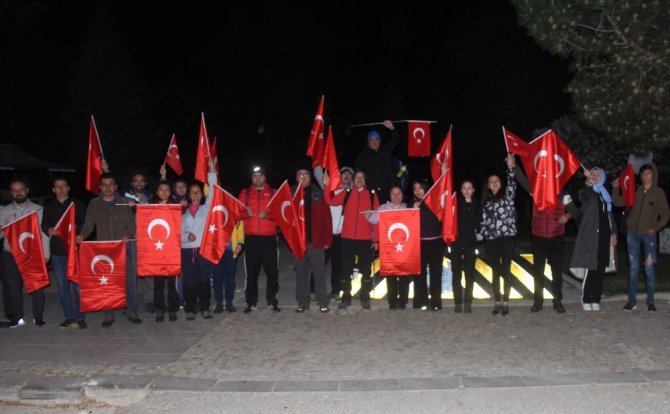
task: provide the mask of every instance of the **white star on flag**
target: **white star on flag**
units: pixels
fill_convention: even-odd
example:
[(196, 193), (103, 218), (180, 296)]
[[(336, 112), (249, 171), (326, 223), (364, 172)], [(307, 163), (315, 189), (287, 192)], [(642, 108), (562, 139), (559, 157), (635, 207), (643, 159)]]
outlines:
[(396, 252), (402, 252), (404, 247), (405, 246), (400, 243), (399, 243), (395, 246)]
[(99, 280), (100, 281), (100, 285), (107, 285), (108, 279), (107, 277), (103, 275)]
[(155, 244), (156, 250), (163, 250), (164, 243), (162, 243), (159, 239)]
[(215, 225), (210, 225), (209, 228), (208, 232), (209, 230), (212, 234), (216, 231), (216, 227)]

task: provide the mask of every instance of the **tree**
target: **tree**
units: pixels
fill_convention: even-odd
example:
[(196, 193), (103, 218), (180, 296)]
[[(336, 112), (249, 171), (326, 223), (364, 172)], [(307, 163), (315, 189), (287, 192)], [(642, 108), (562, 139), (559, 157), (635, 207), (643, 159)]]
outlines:
[(583, 122), (608, 138), (629, 146), (635, 150), (670, 147), (670, 116), (666, 113), (670, 102), (670, 33), (667, 29), (670, 25), (670, 2), (666, 0), (511, 0), (515, 6), (520, 24), (524, 26), (537, 43), (552, 53), (571, 60), (574, 77), (568, 87), (575, 111)]

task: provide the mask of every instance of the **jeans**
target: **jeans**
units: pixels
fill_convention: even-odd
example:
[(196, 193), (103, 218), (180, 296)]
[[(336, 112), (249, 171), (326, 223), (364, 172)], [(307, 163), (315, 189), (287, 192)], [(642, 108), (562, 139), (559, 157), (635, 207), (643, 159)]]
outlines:
[(80, 310), (80, 295), (79, 284), (71, 281), (67, 277), (67, 269), (68, 263), (67, 256), (51, 254), (51, 262), (55, 275), (59, 294), (59, 298), (64, 314), (65, 319), (80, 320), (84, 320), (84, 314)]
[(236, 266), (236, 258), (233, 258), (233, 253), (231, 249), (226, 249), (220, 261), (213, 267), (213, 287), (215, 300), (217, 305), (222, 305), (224, 302), (224, 286), (225, 288), (225, 304), (232, 304), (236, 286), (235, 282)]
[(628, 295), (628, 302), (632, 304), (636, 304), (636, 296), (637, 292), (638, 276), (640, 268), (640, 250), (642, 249), (644, 260), (643, 264), (646, 276), (646, 288), (647, 296), (646, 301), (648, 304), (654, 302), (655, 286), (655, 264), (657, 260), (656, 245), (656, 235), (651, 236), (646, 234), (641, 234), (629, 233), (627, 237), (627, 245), (629, 264)]

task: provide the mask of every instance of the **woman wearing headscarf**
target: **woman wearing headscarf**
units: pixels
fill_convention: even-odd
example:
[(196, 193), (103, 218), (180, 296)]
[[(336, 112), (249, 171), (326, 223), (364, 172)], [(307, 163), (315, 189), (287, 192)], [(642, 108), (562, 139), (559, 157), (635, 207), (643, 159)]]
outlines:
[(604, 273), (607, 266), (614, 259), (610, 257), (610, 242), (615, 247), (617, 242), (616, 227), (611, 211), (613, 201), (604, 186), (606, 179), (605, 172), (600, 168), (597, 167), (584, 171), (587, 186), (580, 195), (581, 203), (579, 228), (575, 243), (570, 265), (573, 272), (583, 274), (582, 295), (583, 311), (599, 311)]

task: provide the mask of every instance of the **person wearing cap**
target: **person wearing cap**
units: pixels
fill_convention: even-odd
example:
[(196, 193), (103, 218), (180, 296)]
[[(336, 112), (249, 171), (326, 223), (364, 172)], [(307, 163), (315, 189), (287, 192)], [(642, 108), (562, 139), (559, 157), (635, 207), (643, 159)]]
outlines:
[(245, 297), (247, 306), (243, 312), (249, 314), (256, 310), (258, 299), (258, 279), (262, 265), (267, 278), (266, 293), (266, 301), (269, 309), (275, 312), (280, 312), (278, 305), (277, 294), (279, 290), (278, 275), (278, 251), (277, 226), (275, 221), (267, 209), (267, 205), (276, 191), (267, 184), (265, 172), (259, 165), (252, 169), (251, 176), (252, 184), (241, 191), (238, 198), (248, 209), (239, 218), (244, 221), (245, 239), (244, 259), (246, 278)]
[(391, 132), (391, 140), (387, 145), (382, 145), (380, 132), (373, 130), (369, 132), (367, 138), (367, 145), (358, 155), (355, 165), (356, 170), (362, 170), (365, 174), (367, 188), (376, 192), (382, 204), (388, 200), (389, 191), (394, 179), (394, 172), (392, 166), (392, 154), (396, 147), (400, 141), (400, 137), (391, 120), (384, 120), (383, 125)]
[(298, 306), (295, 312), (304, 313), (309, 307), (310, 273), (313, 274), (316, 297), (321, 313), (328, 313), (329, 298), (327, 293), (325, 259), (325, 252), (332, 244), (331, 219), (330, 210), (324, 199), (323, 191), (319, 186), (311, 182), (311, 174), (306, 168), (296, 170), (296, 186), (292, 187), (292, 192), (296, 191), (298, 185), (303, 187), (303, 214), (299, 214), (304, 223), (305, 234), (307, 245), (307, 254), (296, 262), (296, 299)]

